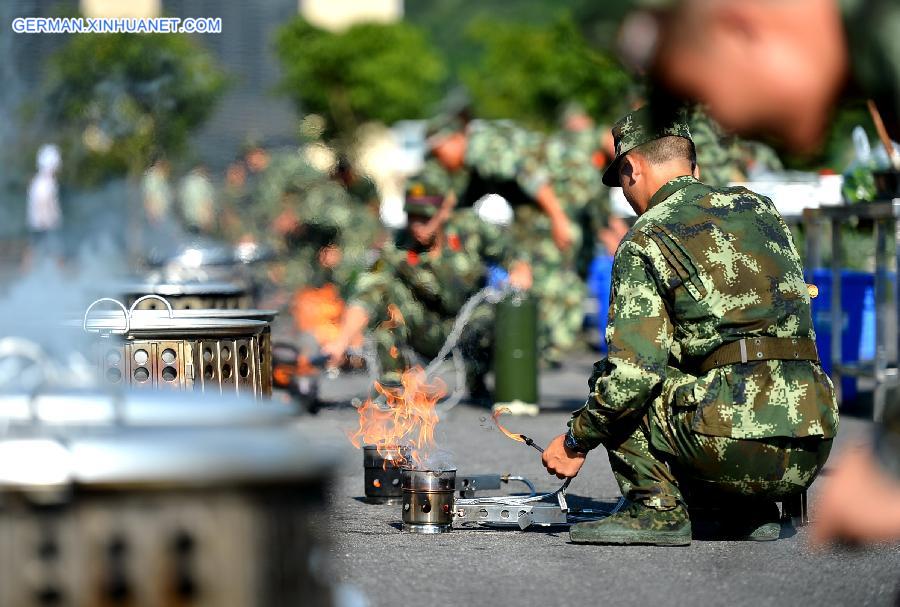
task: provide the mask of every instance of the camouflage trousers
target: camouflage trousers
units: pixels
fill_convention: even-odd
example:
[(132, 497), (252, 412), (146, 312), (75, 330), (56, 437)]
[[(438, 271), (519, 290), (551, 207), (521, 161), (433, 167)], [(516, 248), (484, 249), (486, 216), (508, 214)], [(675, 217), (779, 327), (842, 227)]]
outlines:
[(623, 494), (631, 501), (640, 501), (649, 506), (664, 509), (674, 507), (677, 502), (690, 506), (713, 506), (736, 499), (749, 498), (778, 501), (807, 489), (823, 467), (831, 449), (832, 440), (820, 437), (744, 439), (705, 435), (693, 431), (692, 425), (695, 409), (675, 409), (665, 404), (663, 397), (657, 397), (644, 417), (623, 440), (608, 442), (606, 446), (613, 472)]
[(550, 222), (546, 215), (534, 207), (525, 206), (517, 208), (513, 231), (515, 242), (521, 243), (520, 256), (531, 264), (534, 282), (532, 291), (539, 303), (538, 346), (542, 359), (550, 361), (562, 361), (564, 353), (576, 346), (583, 322), (583, 303), (586, 296), (586, 286), (576, 272), (576, 252), (580, 249), (581, 231), (576, 222), (569, 222), (574, 233), (573, 244), (567, 252), (561, 252), (556, 246), (551, 235)]
[[(383, 381), (398, 382), (401, 372), (417, 362), (417, 356), (426, 364), (437, 355), (452, 331), (455, 317), (443, 314), (417, 300), (412, 292), (401, 283), (397, 283), (391, 288), (392, 313), (386, 310), (384, 315), (370, 322), (370, 335), (375, 345)], [(457, 347), (465, 360), (468, 377), (484, 375), (490, 368), (492, 354), (494, 309), (492, 305), (483, 303), (476, 307), (460, 336)]]

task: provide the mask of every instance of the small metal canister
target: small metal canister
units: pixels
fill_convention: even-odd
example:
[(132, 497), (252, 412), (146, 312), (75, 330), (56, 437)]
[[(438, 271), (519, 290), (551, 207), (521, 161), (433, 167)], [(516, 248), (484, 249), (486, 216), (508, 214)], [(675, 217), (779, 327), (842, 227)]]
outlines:
[(432, 534), (450, 532), (452, 523), (456, 473), (455, 469), (440, 471), (403, 468), (401, 478), (401, 482), (403, 494), (402, 517), (404, 531), (415, 533)]
[(401, 467), (405, 459), (402, 455), (400, 447), (382, 447), (379, 453), (379, 448), (373, 445), (363, 446), (364, 478), (364, 490), (366, 502), (374, 504), (401, 504), (403, 494), (401, 486)]

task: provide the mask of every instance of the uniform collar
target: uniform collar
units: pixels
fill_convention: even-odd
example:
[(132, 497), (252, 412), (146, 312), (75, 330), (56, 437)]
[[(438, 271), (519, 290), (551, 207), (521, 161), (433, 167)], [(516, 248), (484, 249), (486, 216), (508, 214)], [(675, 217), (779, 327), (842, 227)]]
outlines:
[(651, 198), (648, 204), (648, 210), (664, 201), (682, 189), (692, 184), (699, 183), (699, 181), (689, 174), (672, 179), (662, 186)]

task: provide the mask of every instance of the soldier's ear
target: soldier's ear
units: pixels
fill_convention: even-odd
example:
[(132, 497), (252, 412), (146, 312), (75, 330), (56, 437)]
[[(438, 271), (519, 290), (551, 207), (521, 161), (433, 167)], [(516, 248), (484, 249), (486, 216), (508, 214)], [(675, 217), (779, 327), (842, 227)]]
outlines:
[(639, 176), (642, 175), (642, 168), (640, 164), (632, 154), (626, 154), (621, 160), (619, 170), (621, 183), (628, 183), (628, 185), (632, 185)]

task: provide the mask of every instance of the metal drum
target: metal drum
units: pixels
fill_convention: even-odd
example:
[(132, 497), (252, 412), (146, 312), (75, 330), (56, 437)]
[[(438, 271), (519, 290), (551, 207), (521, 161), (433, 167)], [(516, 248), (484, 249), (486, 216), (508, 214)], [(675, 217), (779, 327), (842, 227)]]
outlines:
[(254, 309), (185, 309), (177, 310), (173, 309), (173, 317), (178, 318), (244, 319), (263, 321), (266, 325), (260, 337), (260, 346), (261, 390), (263, 395), (271, 395), (272, 391), (273, 370), (274, 366), (272, 350), (272, 323), (278, 314), (278, 310)]
[[(183, 317), (170, 308), (167, 313), (139, 311), (135, 308), (145, 301), (155, 299), (167, 306), (165, 299), (154, 296), (146, 296), (135, 302), (129, 311), (121, 302), (107, 298), (95, 301), (87, 310), (82, 322), (83, 329), (101, 336), (96, 345), (95, 355), (102, 380), (111, 385), (125, 385), (135, 388), (147, 388), (247, 394), (258, 398), (271, 396), (271, 339), (265, 332), (269, 325), (267, 321), (242, 318)], [(118, 305), (122, 310), (121, 314), (92, 313), (94, 308), (101, 303)]]
[(113, 396), (92, 392), (59, 392), (36, 395), (0, 395), (0, 571), (0, 605), (140, 606), (255, 607), (306, 605), (317, 607), (335, 604), (327, 564), (328, 548), (314, 514), (322, 509), (327, 479), (334, 475), (335, 454), (285, 423), (291, 412), (272, 402), (263, 406), (243, 398), (189, 394), (138, 393)]
[(205, 309), (229, 309), (252, 308), (253, 299), (247, 286), (241, 283), (224, 281), (196, 281), (148, 280), (118, 285), (118, 290), (129, 307), (140, 299), (138, 310), (159, 310), (164, 309), (158, 301), (141, 299), (148, 293), (164, 297), (170, 302), (172, 308), (178, 310)]

